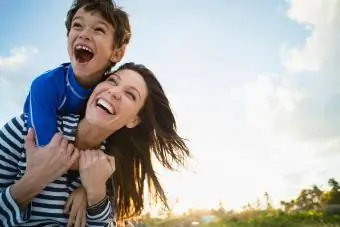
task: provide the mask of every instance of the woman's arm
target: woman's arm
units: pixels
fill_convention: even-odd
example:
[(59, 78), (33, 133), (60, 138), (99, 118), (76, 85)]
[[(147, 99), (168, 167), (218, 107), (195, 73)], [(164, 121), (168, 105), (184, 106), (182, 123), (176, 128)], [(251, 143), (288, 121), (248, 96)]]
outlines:
[[(0, 221), (1, 219), (0, 226), (15, 226), (19, 225), (24, 222), (27, 217), (23, 211), (22, 213), (19, 205), (12, 196), (10, 191), (12, 186), (14, 185), (15, 181), (21, 170), (24, 170), (24, 167), (19, 167), (19, 162), (22, 157), (24, 149), (24, 135), (26, 134), (24, 130), (24, 117), (23, 116), (14, 118), (5, 125), (0, 131)], [(21, 184), (18, 182), (19, 186)]]
[[(15, 226), (29, 219), (27, 212), (21, 212), (27, 210), (26, 208), (30, 201), (43, 190), (46, 185), (59, 177), (68, 170), (73, 163), (79, 156), (79, 152), (73, 149), (73, 145), (69, 144), (65, 138), (60, 134), (56, 134), (48, 145), (43, 148), (37, 148), (34, 141), (34, 134), (31, 129), (24, 140), (25, 132), (23, 129), (23, 118), (17, 118), (6, 124), (0, 131), (0, 194), (0, 210), (1, 224), (5, 226)], [(25, 159), (24, 146), (24, 142), (26, 150), (26, 167), (18, 165), (21, 158)], [(24, 176), (16, 182), (15, 181), (19, 172), (25, 172)]]
[(107, 226), (110, 220), (110, 219), (114, 218), (111, 202), (110, 202), (108, 197), (105, 197), (103, 200), (96, 204), (87, 208), (87, 225), (90, 226)]
[(84, 226), (87, 222), (87, 226), (107, 226), (109, 221), (113, 218), (111, 204), (106, 196), (105, 198), (105, 191), (101, 199), (91, 206), (87, 202), (87, 195), (86, 191), (83, 187), (79, 187), (70, 195), (67, 202), (65, 206), (65, 213), (69, 213), (69, 218), (67, 227), (68, 226)]

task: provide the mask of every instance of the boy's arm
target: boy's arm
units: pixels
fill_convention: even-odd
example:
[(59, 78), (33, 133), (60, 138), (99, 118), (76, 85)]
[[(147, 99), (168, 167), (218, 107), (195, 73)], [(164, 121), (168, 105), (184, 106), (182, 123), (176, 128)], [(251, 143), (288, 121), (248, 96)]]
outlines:
[(36, 141), (37, 145), (41, 147), (47, 145), (57, 131), (57, 112), (59, 101), (59, 97), (60, 93), (58, 90), (58, 85), (55, 80), (54, 82), (52, 77), (40, 76), (35, 79), (32, 83), (28, 97), (25, 104), (25, 111), (28, 116), (28, 127), (34, 127), (36, 136)]

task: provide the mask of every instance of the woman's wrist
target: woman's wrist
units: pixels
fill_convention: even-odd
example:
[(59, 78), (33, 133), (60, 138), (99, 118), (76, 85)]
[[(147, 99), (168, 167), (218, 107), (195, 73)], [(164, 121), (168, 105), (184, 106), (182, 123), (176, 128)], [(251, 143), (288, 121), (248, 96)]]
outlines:
[(16, 202), (21, 209), (24, 209), (29, 203), (32, 199), (42, 191), (45, 186), (46, 185), (40, 184), (39, 183), (39, 179), (35, 179), (37, 177), (24, 175), (22, 178), (13, 185), (12, 185), (10, 189), (10, 193), (12, 197)]
[(96, 188), (92, 190), (88, 190), (86, 189), (88, 204), (88, 206), (92, 206), (98, 203), (103, 200), (106, 196), (106, 188), (104, 187), (96, 187)]
[(100, 214), (106, 210), (107, 210), (107, 207), (109, 203), (109, 199), (108, 196), (105, 196), (102, 200), (95, 204), (87, 207), (87, 214), (91, 216), (95, 216), (99, 214)]

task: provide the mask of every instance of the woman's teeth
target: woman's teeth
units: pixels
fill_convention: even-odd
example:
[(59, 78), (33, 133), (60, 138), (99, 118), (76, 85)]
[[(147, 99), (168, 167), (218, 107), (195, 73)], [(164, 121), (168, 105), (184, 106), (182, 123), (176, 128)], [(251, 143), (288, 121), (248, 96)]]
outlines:
[(114, 112), (114, 109), (111, 104), (106, 101), (103, 99), (98, 99), (97, 102), (97, 106), (98, 106), (103, 109), (110, 114), (114, 114), (115, 110)]

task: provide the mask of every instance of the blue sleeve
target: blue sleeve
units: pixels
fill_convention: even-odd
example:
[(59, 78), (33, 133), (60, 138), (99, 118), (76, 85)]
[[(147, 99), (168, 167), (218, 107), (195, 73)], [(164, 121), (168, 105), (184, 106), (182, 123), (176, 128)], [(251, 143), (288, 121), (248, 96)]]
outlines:
[[(35, 131), (36, 138), (36, 142), (38, 146), (44, 146), (48, 144), (54, 135), (57, 131), (57, 112), (59, 104), (59, 97), (60, 95), (58, 89), (58, 80), (52, 80), (55, 78), (42, 75), (36, 78), (32, 83), (29, 94), (26, 101), (25, 106), (25, 112), (28, 116), (27, 122), (29, 127), (33, 127)], [(57, 76), (62, 76), (60, 75), (54, 75)]]
[(19, 172), (19, 162), (23, 149), (24, 138), (22, 124), (23, 126), (23, 119), (20, 117), (14, 118), (8, 123), (0, 130), (0, 226), (8, 227), (11, 226), (19, 226), (27, 221), (29, 215), (30, 203), (25, 211), (21, 211), (20, 208), (10, 193), (10, 187), (14, 184), (16, 179)]

